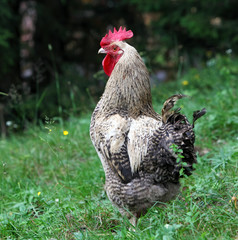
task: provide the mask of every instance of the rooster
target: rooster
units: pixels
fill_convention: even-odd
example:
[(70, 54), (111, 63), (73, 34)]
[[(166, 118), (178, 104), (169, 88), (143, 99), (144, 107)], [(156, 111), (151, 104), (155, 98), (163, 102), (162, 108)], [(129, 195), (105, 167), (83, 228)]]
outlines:
[[(105, 174), (105, 190), (109, 199), (114, 205), (118, 207), (121, 214), (126, 216), (130, 219), (131, 224), (135, 226), (138, 218), (147, 211), (150, 207), (159, 202), (166, 202), (176, 197), (179, 192), (180, 185), (178, 180), (185, 175), (191, 175), (196, 158), (194, 147), (195, 136), (193, 130), (194, 122), (200, 117), (206, 113), (205, 109), (193, 113), (193, 122), (191, 125), (185, 116), (180, 113), (180, 109), (172, 111), (172, 108), (178, 99), (185, 97), (180, 94), (172, 96), (164, 103), (161, 116), (155, 112), (152, 106), (151, 90), (148, 70), (136, 49), (124, 41), (132, 37), (134, 32), (125, 28), (120, 27), (118, 31), (115, 28), (103, 37), (100, 43), (101, 47), (98, 52), (107, 54), (102, 63), (104, 71), (109, 77), (103, 94), (92, 115), (90, 129), (90, 137), (101, 161)], [(181, 168), (183, 172), (181, 175)]]

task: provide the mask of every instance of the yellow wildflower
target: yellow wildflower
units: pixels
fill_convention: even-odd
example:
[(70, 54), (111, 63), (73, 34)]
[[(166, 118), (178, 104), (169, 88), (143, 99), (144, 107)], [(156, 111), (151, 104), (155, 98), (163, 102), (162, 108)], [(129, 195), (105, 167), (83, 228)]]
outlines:
[(200, 78), (200, 76), (201, 75), (198, 74), (194, 75), (194, 78), (197, 80), (201, 79)]
[(69, 134), (69, 132), (65, 130), (63, 131), (63, 135), (65, 135), (65, 136)]
[(183, 83), (181, 84), (185, 86), (189, 84), (190, 83), (186, 80), (185, 80), (182, 82)]
[(48, 127), (44, 127), (50, 132), (52, 132), (52, 129)]
[(38, 192), (37, 195), (39, 196), (41, 193), (42, 192)]

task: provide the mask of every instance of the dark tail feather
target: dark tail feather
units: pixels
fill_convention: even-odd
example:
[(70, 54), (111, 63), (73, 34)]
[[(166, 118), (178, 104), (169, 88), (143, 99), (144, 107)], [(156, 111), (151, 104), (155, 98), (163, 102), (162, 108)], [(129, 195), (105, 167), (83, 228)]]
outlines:
[(193, 113), (193, 122), (192, 126), (194, 129), (194, 125), (195, 121), (201, 117), (206, 114), (206, 110), (204, 107), (202, 110), (198, 110)]
[(175, 109), (177, 110), (171, 111), (171, 110), (179, 99), (186, 97), (188, 96), (180, 94), (179, 94), (175, 94), (177, 95), (174, 95), (167, 99), (164, 103), (162, 110), (162, 119), (163, 123), (166, 123), (167, 121), (170, 117), (171, 116), (175, 113), (177, 113), (181, 110), (179, 109)]
[[(185, 115), (180, 114), (179, 109), (172, 111), (171, 112), (171, 108), (175, 105), (176, 101), (185, 96), (183, 95), (174, 95), (166, 101), (163, 107), (162, 111), (163, 117), (163, 121), (167, 121), (166, 122), (165, 126), (173, 126), (173, 130), (169, 133), (173, 135), (174, 144), (178, 145), (178, 149), (181, 149), (183, 157), (180, 162), (174, 165), (174, 169), (172, 175), (174, 181), (178, 181), (179, 177), (181, 177), (179, 173), (182, 167), (184, 170), (184, 174), (188, 176), (192, 174), (193, 169), (193, 164), (197, 162), (196, 159), (196, 155), (194, 147), (195, 135), (193, 130), (195, 121), (201, 117), (206, 113), (206, 109), (204, 108), (193, 113), (193, 122), (191, 125)], [(187, 164), (185, 166), (182, 162)]]

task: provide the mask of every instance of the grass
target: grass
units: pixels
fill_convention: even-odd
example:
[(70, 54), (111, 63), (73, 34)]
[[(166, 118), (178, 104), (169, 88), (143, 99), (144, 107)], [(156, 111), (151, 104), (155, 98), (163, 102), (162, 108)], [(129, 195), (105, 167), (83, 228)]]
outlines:
[[(238, 197), (238, 92), (237, 79), (238, 75), (237, 60), (226, 57), (216, 57), (202, 70), (193, 69), (179, 80), (161, 85), (153, 90), (154, 106), (158, 112), (167, 97), (176, 93), (181, 93), (189, 95), (190, 99), (181, 100), (178, 104), (187, 115), (191, 118), (193, 110), (207, 108), (207, 115), (199, 120), (196, 125), (198, 156), (198, 163), (193, 175), (182, 180), (182, 192), (174, 201), (150, 209), (148, 213), (140, 219), (135, 231), (129, 231), (130, 225), (127, 219), (122, 218), (117, 209), (112, 206), (103, 189), (104, 179), (104, 173), (99, 160), (89, 138), (89, 130), (90, 114), (77, 118), (73, 117), (68, 121), (61, 124), (55, 124), (48, 119), (42, 127), (32, 127), (21, 135), (12, 135), (7, 139), (0, 139), (0, 239), (126, 239), (160, 239), (164, 240), (181, 239), (238, 239), (238, 210), (235, 206), (235, 202), (231, 200), (233, 196)], [(63, 134), (64, 130), (68, 131), (68, 135)]]

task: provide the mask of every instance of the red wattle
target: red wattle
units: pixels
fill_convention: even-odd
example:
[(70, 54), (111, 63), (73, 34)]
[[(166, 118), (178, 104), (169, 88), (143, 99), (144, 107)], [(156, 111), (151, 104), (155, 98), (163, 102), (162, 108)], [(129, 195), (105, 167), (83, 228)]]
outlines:
[(102, 63), (104, 71), (108, 76), (110, 76), (115, 66), (119, 59), (120, 59), (121, 55), (111, 56), (113, 55), (107, 54), (105, 58), (104, 58)]
[(102, 63), (104, 71), (108, 76), (110, 76), (112, 71), (113, 70), (116, 63), (116, 59), (111, 56), (112, 55), (107, 54), (105, 58), (104, 58)]

